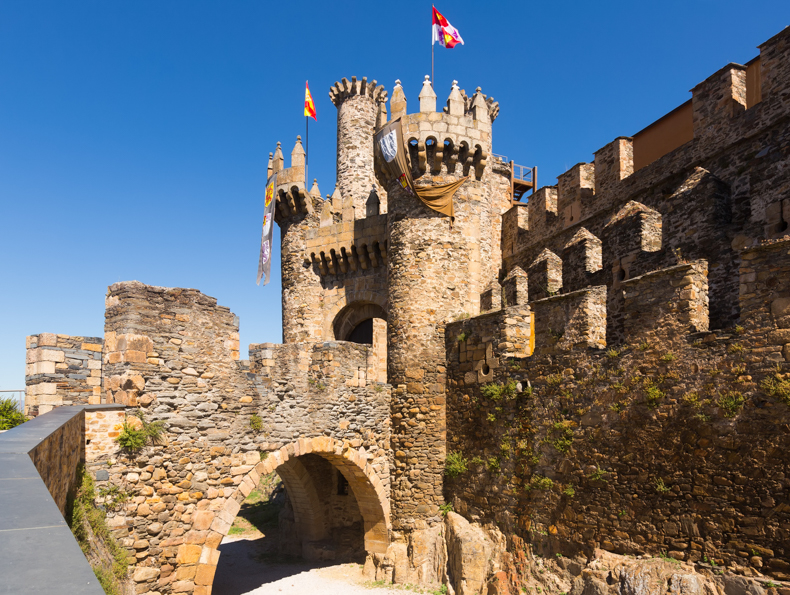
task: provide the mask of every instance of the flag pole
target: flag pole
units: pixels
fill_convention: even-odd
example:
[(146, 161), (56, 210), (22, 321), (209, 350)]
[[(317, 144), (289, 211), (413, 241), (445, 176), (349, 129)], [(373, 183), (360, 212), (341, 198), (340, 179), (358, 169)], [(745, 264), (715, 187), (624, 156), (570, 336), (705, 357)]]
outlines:
[(434, 6), (432, 4), (431, 29), (431, 84), (435, 89), (434, 70), (434, 46), (433, 23), (433, 10)]
[(306, 136), (305, 159), (305, 188), (306, 192), (309, 192), (308, 179), (309, 181), (308, 172), (309, 148), (309, 120), (308, 116), (305, 116), (306, 124)]

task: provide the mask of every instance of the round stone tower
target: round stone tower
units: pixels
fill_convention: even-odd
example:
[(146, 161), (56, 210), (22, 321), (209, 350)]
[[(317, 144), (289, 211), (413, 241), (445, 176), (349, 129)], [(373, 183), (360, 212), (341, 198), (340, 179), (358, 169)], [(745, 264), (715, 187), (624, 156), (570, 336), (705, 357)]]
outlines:
[(499, 106), (477, 91), (470, 101), (454, 83), (445, 111), (436, 113), (436, 97), (427, 78), (420, 94), (420, 113), (407, 115), (402, 88), (396, 85), (392, 102), (393, 117), (400, 115), (404, 146), (409, 150), (413, 178), (417, 187), (445, 184), (469, 176), (453, 197), (455, 216), (453, 220), (428, 208), (416, 196), (404, 190), (395, 179), (387, 180), (389, 253), (388, 378), (393, 387), (391, 406), (392, 418), (392, 448), (395, 454), (391, 487), (393, 529), (425, 529), (444, 501), (442, 493), (445, 449), (445, 326), (448, 321), (480, 313), (480, 293), (498, 276), (500, 257), (501, 214), (510, 207), (510, 177), (494, 172), (489, 162), (492, 123)]
[(337, 187), (343, 199), (353, 198), (355, 218), (364, 218), (366, 214), (366, 204), (374, 187), (378, 193), (382, 212), (386, 212), (386, 195), (376, 179), (374, 171), (373, 138), (374, 129), (386, 121), (386, 107), (387, 93), (382, 86), (376, 86), (376, 81), (368, 82), (366, 76), (359, 80), (353, 76), (350, 82), (345, 78), (331, 87), (329, 94), (332, 101), (337, 108)]

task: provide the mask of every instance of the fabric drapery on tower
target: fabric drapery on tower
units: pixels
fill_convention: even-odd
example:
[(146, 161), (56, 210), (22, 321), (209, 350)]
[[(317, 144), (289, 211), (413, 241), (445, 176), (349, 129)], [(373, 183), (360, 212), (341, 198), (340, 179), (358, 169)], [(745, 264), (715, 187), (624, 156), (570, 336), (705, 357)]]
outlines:
[(391, 177), (398, 180), (403, 189), (407, 192), (415, 196), (429, 208), (452, 218), (454, 214), (452, 198), (457, 189), (466, 181), (466, 177), (447, 184), (423, 187), (416, 187), (412, 178), (403, 142), (401, 124), (399, 119), (382, 127), (374, 136), (374, 153), (384, 172)]
[(269, 283), (270, 279), (274, 211), (276, 203), (275, 191), (277, 174), (274, 172), (267, 182), (265, 194), (264, 213), (262, 228), (262, 235), (256, 284), (260, 285), (261, 279), (265, 274), (264, 286)]

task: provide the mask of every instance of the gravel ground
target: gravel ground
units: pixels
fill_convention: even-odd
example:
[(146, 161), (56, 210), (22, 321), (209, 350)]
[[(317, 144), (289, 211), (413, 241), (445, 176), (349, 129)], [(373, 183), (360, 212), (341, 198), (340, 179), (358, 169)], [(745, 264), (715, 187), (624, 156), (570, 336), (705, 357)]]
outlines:
[(221, 555), (212, 591), (212, 595), (272, 595), (276, 594), (301, 595), (405, 595), (405, 591), (400, 589), (365, 586), (360, 564), (342, 564), (322, 567), (306, 563), (284, 563), (261, 559), (265, 551), (262, 539), (250, 540), (243, 538), (226, 537), (220, 547)]

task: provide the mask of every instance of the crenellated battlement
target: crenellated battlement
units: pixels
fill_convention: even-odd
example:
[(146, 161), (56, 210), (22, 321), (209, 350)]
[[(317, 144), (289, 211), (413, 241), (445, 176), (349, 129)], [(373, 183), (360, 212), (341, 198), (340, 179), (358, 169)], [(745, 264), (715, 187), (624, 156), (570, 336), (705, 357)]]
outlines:
[[(693, 88), (691, 100), (631, 137), (619, 137), (596, 152), (592, 163), (579, 163), (558, 177), (557, 187), (543, 187), (530, 197), (527, 205), (514, 206), (503, 218), (504, 271), (518, 265), (527, 271), (547, 249), (561, 259), (554, 268), (562, 271), (563, 281), (557, 292), (577, 291), (587, 285), (604, 284), (609, 288), (609, 308), (615, 313), (621, 306), (620, 285), (623, 281), (678, 263), (678, 259), (710, 261), (711, 323), (716, 327), (731, 325), (738, 320), (737, 287), (733, 280), (737, 269), (737, 245), (785, 236), (790, 216), (790, 201), (772, 184), (757, 180), (771, 178), (770, 159), (780, 159), (774, 138), (789, 110), (790, 71), (785, 64), (790, 56), (790, 31), (786, 30), (760, 46), (760, 55), (746, 65), (728, 64)], [(576, 245), (573, 241), (582, 231), (586, 242)], [(531, 282), (529, 291), (538, 291)], [(614, 334), (609, 340), (622, 340)]]
[(404, 144), (408, 149), (414, 178), (418, 178), (426, 174), (439, 175), (471, 176), (478, 180), (482, 177), (490, 158), (492, 144), (491, 125), (499, 113), (499, 103), (481, 93), (479, 86), (471, 98), (453, 82), (446, 104), (440, 112), (436, 107), (436, 95), (427, 76), (419, 95), (420, 112), (412, 114), (407, 114), (407, 102), (400, 81), (396, 81), (392, 99), (392, 119), (401, 119)]
[(351, 81), (349, 81), (344, 77), (340, 82), (336, 82), (330, 89), (329, 96), (333, 104), (338, 108), (348, 99), (354, 97), (366, 97), (377, 104), (386, 103), (388, 94), (383, 85), (377, 85), (376, 79), (368, 83), (367, 76), (358, 81), (356, 76), (352, 76)]

